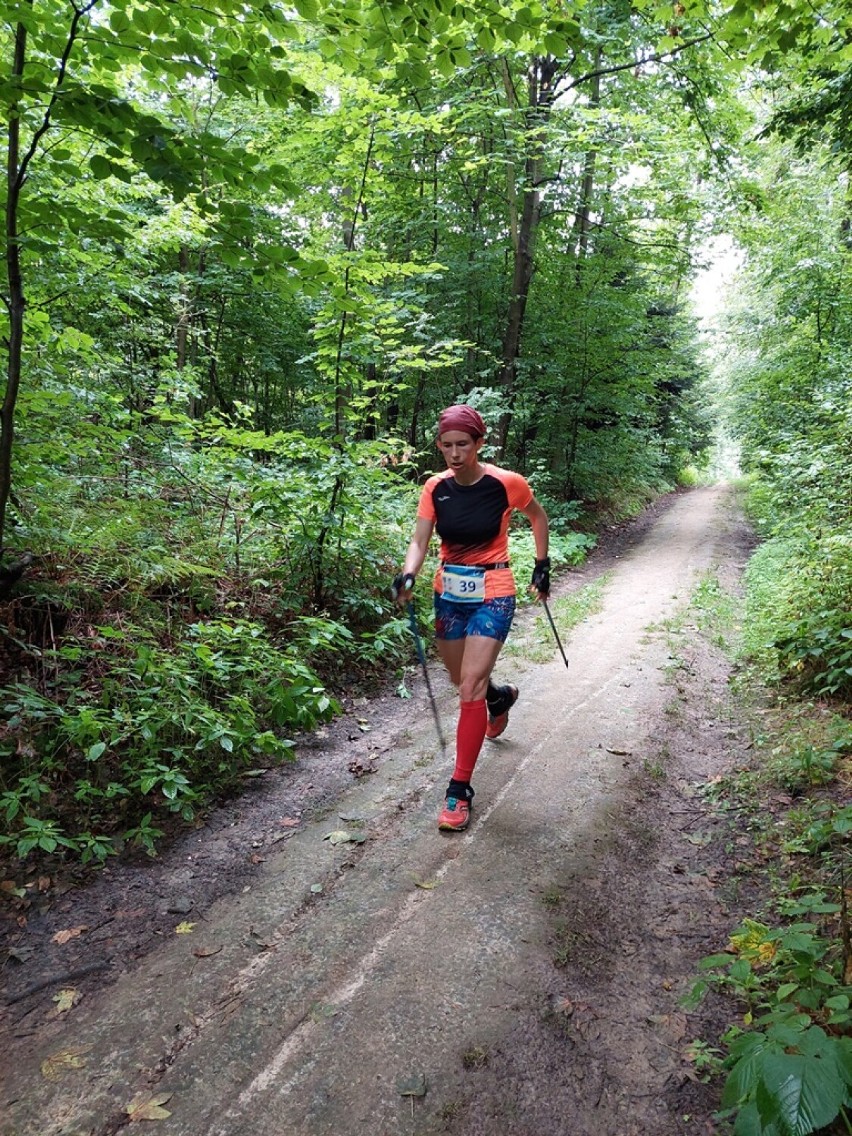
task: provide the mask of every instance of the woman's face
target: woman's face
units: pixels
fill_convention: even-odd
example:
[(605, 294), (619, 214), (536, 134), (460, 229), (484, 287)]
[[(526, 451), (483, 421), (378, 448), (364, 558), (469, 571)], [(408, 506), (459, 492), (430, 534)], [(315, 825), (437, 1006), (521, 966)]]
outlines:
[(485, 440), (481, 437), (474, 439), (471, 435), (463, 431), (451, 430), (440, 435), (437, 444), (449, 468), (455, 470), (472, 470), (477, 466), (479, 452)]

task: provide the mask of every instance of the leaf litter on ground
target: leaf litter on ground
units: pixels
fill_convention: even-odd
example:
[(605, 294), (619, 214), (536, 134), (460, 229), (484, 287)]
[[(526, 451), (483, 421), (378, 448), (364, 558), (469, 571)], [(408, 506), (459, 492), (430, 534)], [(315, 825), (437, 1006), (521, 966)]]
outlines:
[(41, 1063), (40, 1069), (43, 1077), (51, 1083), (58, 1083), (67, 1072), (85, 1067), (87, 1063), (85, 1055), (91, 1050), (91, 1045), (86, 1044), (66, 1049), (50, 1056)]
[(171, 1099), (172, 1094), (168, 1092), (164, 1093), (153, 1093), (149, 1091), (143, 1091), (135, 1095), (124, 1111), (129, 1115), (131, 1122), (145, 1120), (154, 1121), (152, 1120), (166, 1119), (171, 1116), (171, 1111), (161, 1107)]
[(366, 834), (339, 829), (326, 834), (322, 839), (328, 841), (333, 845), (344, 843), (364, 843), (366, 840)]

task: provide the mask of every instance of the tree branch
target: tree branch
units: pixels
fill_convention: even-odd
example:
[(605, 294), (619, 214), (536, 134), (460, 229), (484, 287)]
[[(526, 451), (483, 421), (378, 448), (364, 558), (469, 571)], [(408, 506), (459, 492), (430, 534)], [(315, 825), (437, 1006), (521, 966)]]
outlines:
[(19, 190), (23, 185), (28, 167), (36, 152), (40, 141), (51, 125), (51, 117), (66, 77), (69, 59), (78, 35), (79, 26), (83, 19), (97, 4), (98, 0), (90, 0), (87, 4), (80, 8), (74, 7), (74, 15), (71, 22), (66, 43), (61, 56), (52, 94), (44, 113), (41, 123), (34, 133), (29, 148), (22, 157), (15, 182), (15, 188)]
[(629, 62), (608, 67), (595, 69), (585, 73), (568, 84), (567, 89), (572, 90), (578, 86), (594, 78), (606, 76), (641, 67), (649, 63), (666, 63), (682, 52), (690, 48), (713, 38), (712, 33), (709, 32), (682, 44), (665, 53), (654, 53)]

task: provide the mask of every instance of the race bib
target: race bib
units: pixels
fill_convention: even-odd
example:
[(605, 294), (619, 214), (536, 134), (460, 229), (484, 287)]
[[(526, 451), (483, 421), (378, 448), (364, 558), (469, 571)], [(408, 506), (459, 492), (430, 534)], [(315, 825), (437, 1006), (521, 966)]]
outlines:
[(441, 571), (442, 591), (443, 597), (458, 602), (483, 602), (485, 598), (485, 569), (458, 565), (445, 565)]

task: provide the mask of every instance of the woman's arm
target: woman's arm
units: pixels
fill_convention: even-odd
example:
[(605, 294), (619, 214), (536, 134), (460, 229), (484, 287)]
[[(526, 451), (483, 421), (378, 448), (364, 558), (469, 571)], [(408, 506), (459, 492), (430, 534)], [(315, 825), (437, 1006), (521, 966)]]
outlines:
[(538, 598), (546, 600), (550, 590), (550, 561), (548, 556), (549, 542), (549, 525), (546, 512), (534, 496), (528, 506), (521, 510), (529, 519), (534, 537), (536, 553), (536, 559), (530, 587), (530, 591), (538, 592)]
[(409, 544), (401, 572), (395, 577), (392, 587), (394, 597), (399, 604), (405, 604), (410, 598), (416, 576), (422, 566), (426, 556), (434, 527), (434, 522), (424, 518), (417, 518), (413, 536)]
[(529, 519), (534, 537), (536, 553), (536, 560), (543, 560), (547, 558), (549, 546), (549, 526), (547, 513), (534, 496), (528, 506), (520, 511)]
[(433, 521), (423, 518), (417, 518), (414, 533), (408, 548), (402, 570), (403, 574), (417, 575), (426, 557), (434, 526)]

